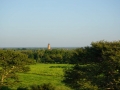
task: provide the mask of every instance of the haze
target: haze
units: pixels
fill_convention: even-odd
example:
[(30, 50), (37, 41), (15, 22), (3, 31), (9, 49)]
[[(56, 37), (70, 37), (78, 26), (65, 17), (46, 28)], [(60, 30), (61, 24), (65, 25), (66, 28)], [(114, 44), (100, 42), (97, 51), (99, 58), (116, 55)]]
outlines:
[(0, 0), (0, 47), (47, 47), (47, 44), (50, 43), (52, 48), (53, 47), (80, 47), (90, 45), (90, 43), (94, 41), (105, 40), (109, 41), (120, 40), (120, 0)]

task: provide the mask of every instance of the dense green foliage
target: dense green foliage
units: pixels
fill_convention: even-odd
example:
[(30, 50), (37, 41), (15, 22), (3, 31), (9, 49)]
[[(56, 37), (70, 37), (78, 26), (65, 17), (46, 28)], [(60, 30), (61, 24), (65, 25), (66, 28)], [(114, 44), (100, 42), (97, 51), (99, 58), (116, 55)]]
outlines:
[(19, 52), (17, 52), (10, 50), (0, 50), (0, 68), (1, 66), (0, 73), (0, 85), (8, 85), (13, 84), (13, 83), (18, 81), (18, 76), (17, 78), (16, 72), (24, 72), (29, 71), (29, 67), (25, 66), (28, 64), (32, 62), (32, 61), (27, 58), (27, 55), (23, 54)]
[(113, 90), (120, 90), (120, 41), (109, 42), (105, 41), (100, 41), (98, 42), (93, 42), (91, 43), (91, 47), (87, 47), (78, 49), (76, 49), (76, 51), (73, 56), (74, 57), (74, 61), (76, 61), (76, 65), (71, 69), (66, 70), (65, 73), (65, 79), (62, 81), (64, 82), (69, 86), (72, 88), (79, 90), (85, 89), (89, 90), (87, 89), (94, 90), (92, 89), (99, 90), (104, 90), (108, 89)]
[(41, 85), (31, 85), (30, 88), (26, 87), (18, 87), (17, 90), (55, 90), (55, 87), (50, 83), (45, 83)]
[(40, 50), (20, 50), (21, 52), (29, 56), (28, 57), (28, 58), (36, 60), (37, 63), (69, 63), (70, 61), (70, 59), (72, 55), (73, 50), (62, 49), (58, 49), (46, 50), (48, 49), (43, 50), (39, 49)]
[(32, 85), (31, 88), (33, 90), (55, 90), (55, 88), (52, 84), (48, 83), (49, 84), (44, 83), (46, 84), (38, 85)]
[[(74, 51), (74, 49), (68, 49), (70, 50), (66, 49), (54, 49), (50, 50), (44, 49), (30, 49), (24, 48), (18, 49), (12, 48), (14, 49), (10, 49), (11, 50), (17, 52), (19, 51), (20, 53), (24, 54), (30, 59), (36, 62), (37, 63), (69, 63), (72, 61), (70, 61)], [(5, 49), (5, 50), (9, 50), (9, 49)]]
[[(29, 49), (25, 48), (21, 49), (0, 49), (0, 84), (0, 88), (7, 88), (6, 84), (7, 85), (11, 85), (11, 84), (19, 81), (19, 83), (24, 86), (23, 87), (19, 87), (20, 85), (18, 84), (19, 90), (25, 89), (26, 90), (31, 88), (35, 88), (39, 89), (45, 87), (49, 87), (49, 89), (52, 88), (51, 84), (47, 84), (47, 83), (51, 83), (55, 86), (59, 83), (59, 84), (63, 86), (63, 88), (55, 88), (55, 90), (64, 90), (68, 88), (65, 88), (63, 83), (64, 82), (65, 84), (73, 89), (80, 90), (120, 90), (120, 41), (115, 41), (111, 42), (105, 41), (99, 41), (97, 42), (92, 42), (90, 46), (74, 49), (68, 49), (70, 50), (64, 49), (54, 49), (50, 50), (44, 49)], [(71, 65), (67, 66), (63, 64), (70, 64), (74, 65), (71, 69)], [(30, 69), (28, 68), (29, 64), (31, 66), (30, 67)], [(24, 73), (26, 71), (30, 71), (26, 73)], [(36, 65), (31, 65), (30, 64), (34, 64), (33, 63)], [(38, 63), (42, 63), (43, 64), (38, 64)], [(32, 85), (36, 85), (37, 86), (32, 86)], [(63, 73), (63, 69), (65, 69), (64, 71)], [(63, 78), (63, 82), (62, 81)]]

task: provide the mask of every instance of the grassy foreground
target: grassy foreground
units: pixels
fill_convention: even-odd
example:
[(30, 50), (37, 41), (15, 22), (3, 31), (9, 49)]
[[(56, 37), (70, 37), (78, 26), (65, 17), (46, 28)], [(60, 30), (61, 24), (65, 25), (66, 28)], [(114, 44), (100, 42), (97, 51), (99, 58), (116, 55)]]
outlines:
[(31, 71), (30, 71), (26, 73), (19, 73), (19, 77), (20, 83), (12, 88), (15, 89), (20, 86), (24, 86), (29, 87), (31, 85), (39, 85), (45, 83), (49, 83), (53, 84), (56, 88), (56, 90), (71, 90), (71, 89), (65, 86), (64, 83), (61, 82), (63, 78), (64, 72), (62, 71), (66, 68), (69, 68), (73, 65), (63, 64), (37, 64), (33, 65), (30, 65)]

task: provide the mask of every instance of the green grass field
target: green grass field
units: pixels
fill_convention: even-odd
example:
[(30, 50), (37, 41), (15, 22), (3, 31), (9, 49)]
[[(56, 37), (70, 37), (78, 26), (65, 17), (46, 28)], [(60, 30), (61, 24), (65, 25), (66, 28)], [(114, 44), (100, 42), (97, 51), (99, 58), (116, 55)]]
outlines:
[(37, 64), (33, 65), (30, 65), (30, 69), (32, 70), (26, 73), (19, 73), (19, 77), (20, 83), (13, 87), (13, 89), (15, 89), (19, 86), (25, 86), (29, 87), (31, 85), (39, 85), (45, 83), (49, 83), (53, 84), (56, 88), (56, 90), (71, 90), (71, 89), (65, 86), (64, 83), (61, 82), (63, 78), (64, 72), (62, 71), (66, 68), (68, 68), (72, 67), (72, 65), (66, 64)]

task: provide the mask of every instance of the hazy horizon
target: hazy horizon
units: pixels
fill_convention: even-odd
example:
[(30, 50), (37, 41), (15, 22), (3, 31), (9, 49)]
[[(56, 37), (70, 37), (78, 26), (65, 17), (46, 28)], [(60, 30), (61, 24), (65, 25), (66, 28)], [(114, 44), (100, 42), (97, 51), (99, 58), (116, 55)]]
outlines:
[(92, 42), (101, 41), (99, 40), (112, 41), (116, 41), (120, 40), (120, 0), (43, 0), (0, 0), (0, 47), (47, 47), (47, 44), (50, 43), (52, 47), (80, 47), (89, 46)]
[[(35, 49), (33, 50), (38, 49), (44, 50), (45, 48), (45, 50), (49, 48), (47, 47), (0, 47), (0, 49), (21, 49), (26, 50), (26, 49), (30, 50), (28, 49), (32, 50)], [(53, 49), (65, 49), (69, 50), (74, 49), (81, 48), (83, 47), (51, 47), (51, 51)]]

